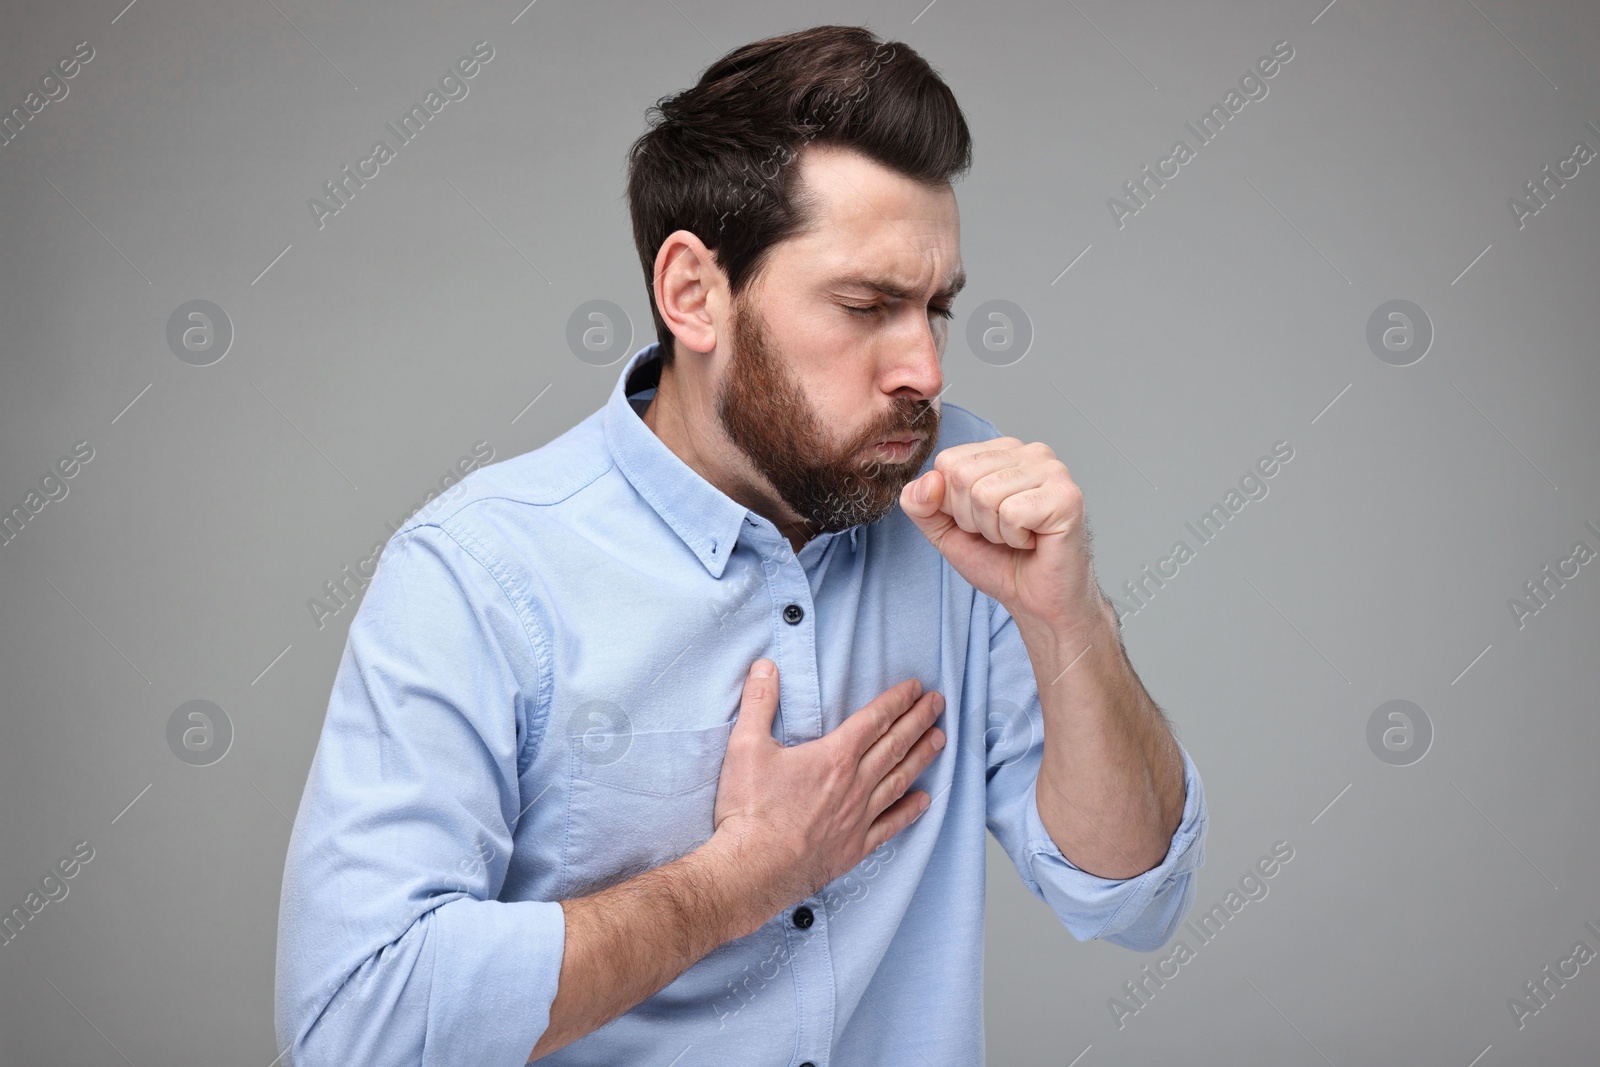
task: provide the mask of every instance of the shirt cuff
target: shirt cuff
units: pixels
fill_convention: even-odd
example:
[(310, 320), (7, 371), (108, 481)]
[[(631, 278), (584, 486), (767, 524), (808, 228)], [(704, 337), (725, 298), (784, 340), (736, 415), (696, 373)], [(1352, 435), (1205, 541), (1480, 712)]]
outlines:
[(559, 901), (499, 901), (462, 897), (440, 906), (430, 913), (434, 927), (429, 936), (434, 951), (425, 1046), (419, 1061), (426, 1067), (460, 1064), (464, 1050), (471, 1050), (471, 1059), (488, 1067), (522, 1067), (549, 1024), (549, 1009), (555, 997), (564, 953), (565, 916)]
[(1192, 871), (1204, 862), (1204, 836), (1208, 819), (1201, 780), (1190, 756), (1179, 744), (1187, 791), (1182, 816), (1162, 863), (1144, 873), (1124, 879), (1107, 879), (1084, 872), (1065, 858), (1045, 828), (1038, 812), (1036, 792), (1031, 790), (1026, 810), (1024, 832), (1032, 879), (1029, 888), (1045, 901), (1070, 933), (1079, 940), (1101, 939), (1138, 951), (1155, 951), (1171, 937), (1194, 897)]

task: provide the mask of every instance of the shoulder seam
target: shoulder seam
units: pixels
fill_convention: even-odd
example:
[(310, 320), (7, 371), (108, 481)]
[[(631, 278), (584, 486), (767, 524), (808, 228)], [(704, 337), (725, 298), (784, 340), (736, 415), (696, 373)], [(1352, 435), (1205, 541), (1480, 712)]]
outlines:
[(493, 579), (516, 614), (534, 657), (536, 690), (530, 713), (533, 720), (529, 722), (517, 754), (516, 769), (519, 780), (532, 760), (530, 755), (542, 741), (547, 722), (552, 684), (552, 658), (544, 635), (535, 622), (531, 611), (522, 599), (510, 587), (511, 577), (504, 565), (478, 538), (464, 531), (458, 533), (441, 525), (443, 520), (419, 524), (433, 527), (449, 538)]

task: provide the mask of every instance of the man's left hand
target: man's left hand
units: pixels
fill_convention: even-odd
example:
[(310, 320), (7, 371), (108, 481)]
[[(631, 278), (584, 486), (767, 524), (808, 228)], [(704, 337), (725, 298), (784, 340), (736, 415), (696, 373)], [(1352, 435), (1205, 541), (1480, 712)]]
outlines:
[(1019, 622), (1035, 621), (1062, 631), (1087, 630), (1103, 620), (1105, 607), (1093, 575), (1085, 529), (1082, 493), (1051, 448), (1040, 442), (1026, 444), (1011, 436), (946, 448), (935, 457), (932, 469), (903, 487), (899, 502), (910, 519), (963, 578), (1006, 608)]

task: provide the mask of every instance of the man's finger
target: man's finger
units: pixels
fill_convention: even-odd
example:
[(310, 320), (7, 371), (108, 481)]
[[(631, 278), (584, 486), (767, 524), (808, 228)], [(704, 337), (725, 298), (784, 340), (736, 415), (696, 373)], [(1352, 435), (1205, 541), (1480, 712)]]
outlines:
[(835, 733), (842, 736), (853, 757), (858, 761), (922, 695), (923, 689), (920, 679), (912, 677), (890, 688), (846, 718)]
[[(1044, 485), (1044, 471), (1041, 467), (1016, 464), (1009, 464), (975, 478), (969, 487), (967, 499), (977, 531), (990, 541), (1020, 547), (1027, 541), (1031, 527), (1026, 527), (1018, 531), (1014, 528), (1017, 524), (1014, 515), (1009, 522), (1001, 514), (1001, 506), (1009, 498), (1032, 492)], [(1023, 510), (1028, 515), (1042, 519), (1049, 506), (1048, 493), (1041, 497), (1037, 494), (1018, 502), (1027, 505)], [(1015, 538), (1006, 536), (1008, 526)], [(1045, 512), (1039, 511), (1041, 498)]]
[(977, 507), (971, 498), (971, 492), (978, 481), (992, 473), (1024, 464), (1025, 458), (1018, 454), (1023, 445), (1016, 438), (999, 438), (971, 451), (947, 450), (935, 458), (935, 466), (945, 477), (946, 493), (941, 508), (950, 514), (959, 528), (970, 533), (985, 533), (976, 515)]
[(758, 658), (750, 667), (743, 689), (739, 711), (730, 736), (730, 741), (741, 733), (754, 735), (759, 738), (771, 738), (774, 719), (779, 705), (780, 687), (776, 664), (770, 658)]

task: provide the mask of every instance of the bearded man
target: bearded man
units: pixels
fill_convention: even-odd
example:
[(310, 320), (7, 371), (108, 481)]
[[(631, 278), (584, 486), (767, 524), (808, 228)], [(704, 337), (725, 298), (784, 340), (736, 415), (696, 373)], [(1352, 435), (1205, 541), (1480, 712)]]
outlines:
[(354, 618), (291, 841), (280, 912), (276, 1029), (294, 1064), (790, 1065), (981, 1065), (985, 830), (996, 837), (1027, 886), (1074, 936), (1150, 951), (1169, 939), (1190, 903), (1207, 820), (1199, 775), (1126, 659), (1114, 611), (1093, 577), (1082, 495), (1057, 455), (942, 399), (947, 323), (964, 280), (953, 179), (971, 165), (968, 128), (949, 88), (914, 50), (856, 27), (824, 26), (743, 46), (711, 66), (695, 87), (667, 100), (631, 152), (628, 194), (658, 340), (628, 358), (605, 405), (541, 448), (479, 469), (396, 532)]

